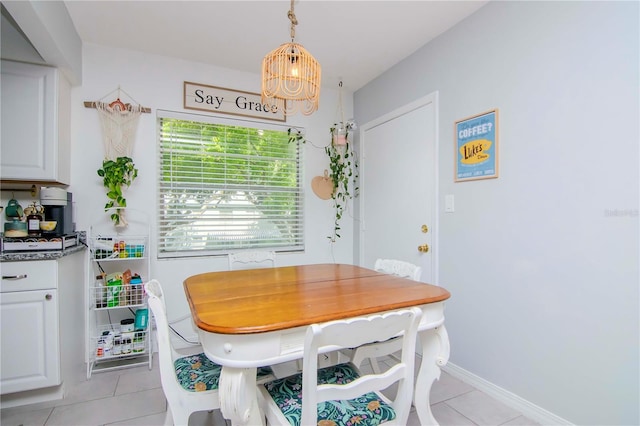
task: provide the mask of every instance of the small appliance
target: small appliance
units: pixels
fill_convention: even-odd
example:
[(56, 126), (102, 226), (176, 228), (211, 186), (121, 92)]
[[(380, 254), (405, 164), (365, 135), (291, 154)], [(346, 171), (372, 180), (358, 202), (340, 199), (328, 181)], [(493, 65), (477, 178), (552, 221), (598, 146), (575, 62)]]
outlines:
[(65, 189), (56, 187), (42, 187), (40, 193), (40, 200), (41, 204), (45, 209), (45, 221), (56, 221), (57, 223), (53, 233), (60, 236), (64, 235), (73, 234), (75, 226), (73, 222), (72, 201), (72, 193), (66, 191)]

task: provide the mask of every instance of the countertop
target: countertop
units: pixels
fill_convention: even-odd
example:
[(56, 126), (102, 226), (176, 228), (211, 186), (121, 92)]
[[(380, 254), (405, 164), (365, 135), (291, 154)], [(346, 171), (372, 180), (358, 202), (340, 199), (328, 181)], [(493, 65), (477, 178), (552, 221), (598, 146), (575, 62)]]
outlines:
[(54, 260), (73, 254), (84, 251), (87, 247), (86, 242), (86, 232), (80, 230), (79, 235), (79, 241), (77, 245), (68, 248), (64, 250), (53, 250), (31, 251), (7, 252), (2, 252), (0, 255), (0, 262), (50, 260)]

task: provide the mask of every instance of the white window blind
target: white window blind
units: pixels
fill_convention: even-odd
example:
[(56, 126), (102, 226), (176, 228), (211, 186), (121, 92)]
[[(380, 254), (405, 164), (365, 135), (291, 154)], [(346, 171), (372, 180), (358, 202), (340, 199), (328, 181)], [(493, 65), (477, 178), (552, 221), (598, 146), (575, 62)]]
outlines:
[(301, 151), (298, 143), (288, 143), (288, 135), (285, 127), (270, 124), (164, 111), (158, 110), (159, 167), (157, 244), (159, 257), (203, 256), (209, 254), (220, 254), (246, 248), (291, 251), (304, 249), (303, 202), (301, 171)]

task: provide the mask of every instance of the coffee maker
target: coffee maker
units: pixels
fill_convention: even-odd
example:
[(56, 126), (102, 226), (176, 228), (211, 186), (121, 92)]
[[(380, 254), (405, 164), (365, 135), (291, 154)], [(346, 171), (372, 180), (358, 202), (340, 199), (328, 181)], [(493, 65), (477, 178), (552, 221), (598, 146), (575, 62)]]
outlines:
[(72, 193), (66, 191), (65, 189), (56, 187), (42, 187), (40, 191), (40, 202), (45, 210), (45, 220), (58, 222), (53, 233), (60, 236), (72, 234), (75, 230), (75, 226), (73, 222), (72, 203)]

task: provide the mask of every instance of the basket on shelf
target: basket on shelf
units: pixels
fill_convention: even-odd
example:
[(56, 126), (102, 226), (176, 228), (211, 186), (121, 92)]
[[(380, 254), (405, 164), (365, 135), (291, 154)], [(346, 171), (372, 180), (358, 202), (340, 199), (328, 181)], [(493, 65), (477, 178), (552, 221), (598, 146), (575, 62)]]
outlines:
[(102, 327), (100, 331), (100, 335), (93, 338), (95, 350), (95, 357), (98, 359), (103, 359), (130, 356), (136, 356), (147, 352), (147, 338), (148, 332), (145, 330), (136, 330), (132, 332), (126, 332), (121, 330), (119, 324), (111, 324)]
[(94, 259), (140, 258), (145, 257), (146, 237), (129, 237), (125, 239), (117, 237), (95, 237), (92, 241)]

